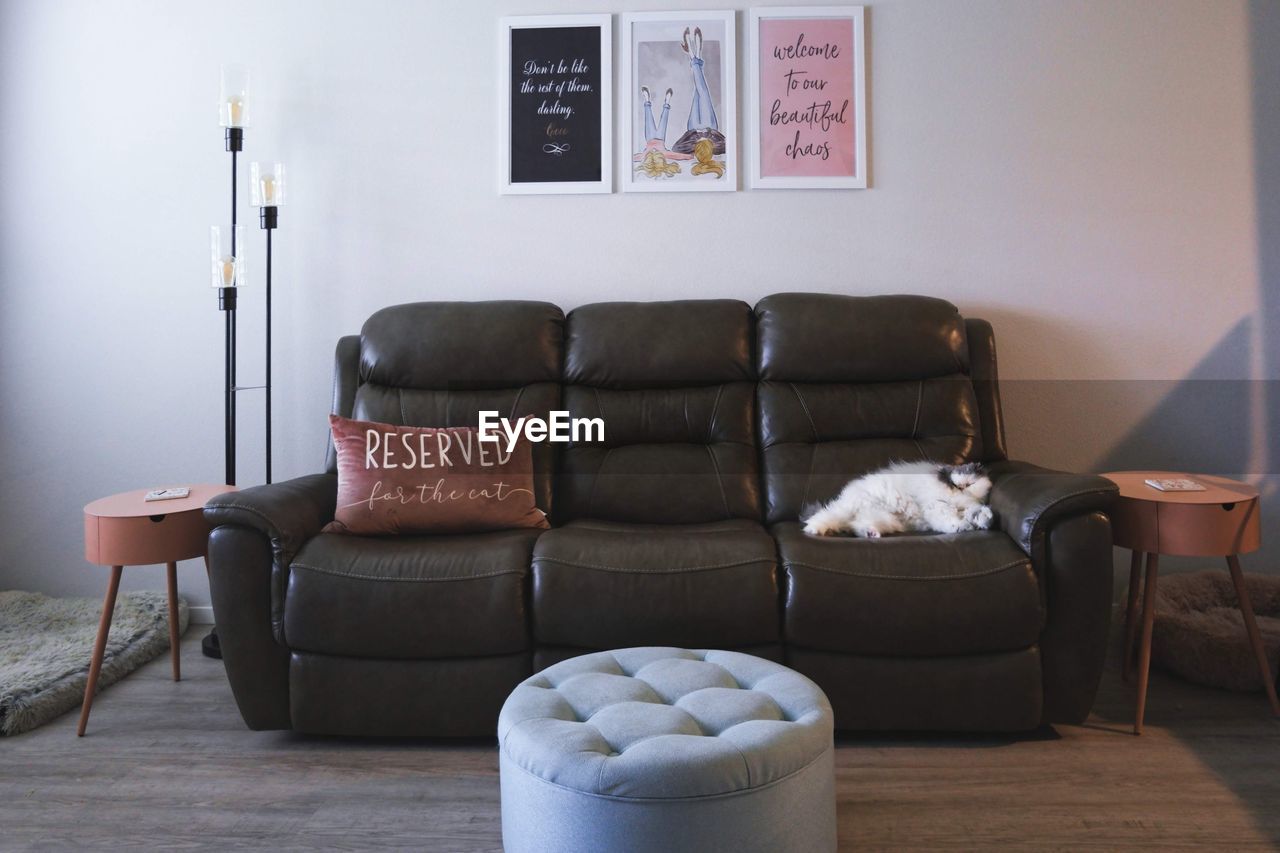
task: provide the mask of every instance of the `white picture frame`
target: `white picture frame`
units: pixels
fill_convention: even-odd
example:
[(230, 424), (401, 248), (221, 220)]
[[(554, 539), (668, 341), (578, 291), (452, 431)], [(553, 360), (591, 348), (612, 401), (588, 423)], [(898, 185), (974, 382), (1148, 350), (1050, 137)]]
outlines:
[[(736, 191), (740, 188), (741, 152), (737, 118), (737, 89), (736, 12), (732, 10), (625, 13), (620, 16), (620, 105), (622, 117), (617, 169), (622, 192), (663, 192)], [(653, 128), (662, 130), (661, 158), (649, 157), (650, 150), (659, 150), (658, 137), (647, 139), (640, 86), (650, 86), (652, 112), (656, 112)], [(704, 31), (696, 49), (699, 65), (695, 68), (694, 44), (683, 50), (684, 27)], [(713, 73), (708, 76), (703, 61), (718, 53)], [(667, 80), (673, 92), (669, 110), (664, 107)], [(715, 117), (710, 129), (705, 128), (706, 121), (694, 121), (695, 114), (705, 120), (710, 114)], [(713, 148), (696, 148), (703, 136)], [(674, 150), (687, 147), (691, 141), (697, 151)]]
[[(499, 51), (498, 122), (498, 188), (501, 195), (611, 193), (613, 189), (613, 39), (611, 14), (569, 15), (508, 16), (499, 19), (498, 47)], [(560, 28), (592, 28), (599, 27), (599, 63), (598, 74), (600, 151), (598, 177), (590, 180), (521, 180), (520, 168), (513, 165), (513, 100), (512, 31)], [(554, 142), (546, 141), (548, 155), (553, 157)], [(559, 57), (544, 57), (549, 60)]]
[[(791, 7), (757, 7), (749, 10), (746, 42), (748, 56), (747, 89), (747, 130), (744, 141), (747, 153), (749, 184), (752, 189), (865, 189), (868, 185), (868, 171), (866, 127), (867, 99), (864, 6), (795, 6)], [(852, 21), (852, 55), (847, 57), (852, 63), (850, 77), (853, 114), (851, 125), (853, 132), (852, 150), (853, 166), (850, 174), (784, 174), (777, 153), (777, 137), (763, 142), (765, 130), (761, 123), (762, 92), (776, 86), (777, 74), (776, 69), (770, 82), (762, 85), (761, 76), (765, 71), (761, 56), (762, 46), (761, 23), (771, 21), (837, 22), (846, 20)], [(805, 156), (812, 156), (811, 150), (822, 145), (826, 132), (811, 128), (817, 135), (801, 144), (799, 137), (793, 148), (806, 151)], [(796, 79), (785, 75), (789, 87)], [(838, 156), (845, 154), (841, 144)], [(809, 49), (818, 50), (817, 46), (811, 43)]]

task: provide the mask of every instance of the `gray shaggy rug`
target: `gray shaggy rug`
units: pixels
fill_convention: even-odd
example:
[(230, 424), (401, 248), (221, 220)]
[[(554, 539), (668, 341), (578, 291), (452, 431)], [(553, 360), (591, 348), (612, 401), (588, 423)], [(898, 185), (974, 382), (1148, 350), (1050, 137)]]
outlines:
[[(1173, 575), (1159, 578), (1152, 644), (1152, 660), (1159, 666), (1196, 683), (1237, 691), (1254, 692), (1263, 689), (1255, 657), (1248, 640), (1232, 580), (1225, 569)], [(1245, 583), (1274, 678), (1280, 659), (1280, 576), (1245, 574)]]
[[(0, 590), (0, 735), (15, 735), (37, 727), (81, 704), (102, 606), (101, 600), (72, 598), (60, 599), (29, 592)], [(136, 592), (118, 596), (98, 684), (100, 690), (169, 649), (167, 595), (159, 592)], [(187, 605), (179, 600), (180, 629), (185, 631), (188, 623)]]

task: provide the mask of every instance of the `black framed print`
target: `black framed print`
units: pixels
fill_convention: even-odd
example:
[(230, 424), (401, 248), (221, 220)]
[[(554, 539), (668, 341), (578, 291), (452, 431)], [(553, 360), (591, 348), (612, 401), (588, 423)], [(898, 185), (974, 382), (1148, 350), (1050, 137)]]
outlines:
[(557, 15), (510, 17), (500, 19), (499, 190), (504, 194), (605, 193), (612, 192), (612, 46), (611, 15)]

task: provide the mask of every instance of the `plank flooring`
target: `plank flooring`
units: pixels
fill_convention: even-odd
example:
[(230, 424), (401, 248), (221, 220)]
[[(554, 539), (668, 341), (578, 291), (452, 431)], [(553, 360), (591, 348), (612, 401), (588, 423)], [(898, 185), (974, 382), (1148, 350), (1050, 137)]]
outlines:
[[(0, 741), (0, 850), (155, 848), (204, 849), (495, 851), (501, 846), (496, 752), (491, 742), (366, 742), (245, 731), (219, 663), (199, 656), (199, 625), (183, 641), (183, 683), (173, 684), (163, 656), (99, 695), (84, 739), (76, 739), (74, 711), (37, 731)], [(850, 850), (1047, 849), (1280, 849), (1280, 723), (1269, 717), (1263, 697), (1209, 691), (1154, 673), (1144, 737), (1130, 736), (1131, 695), (1113, 666), (1108, 670), (1094, 716), (1085, 727), (1064, 726), (1029, 737), (839, 737), (837, 764), (841, 848)]]

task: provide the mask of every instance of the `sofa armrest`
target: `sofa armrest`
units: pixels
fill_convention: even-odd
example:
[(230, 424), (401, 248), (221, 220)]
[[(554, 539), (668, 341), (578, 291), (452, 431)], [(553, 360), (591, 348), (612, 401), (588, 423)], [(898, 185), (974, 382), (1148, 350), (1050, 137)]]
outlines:
[(263, 534), (271, 544), (274, 561), (279, 566), (287, 564), (306, 541), (320, 532), (324, 525), (333, 520), (336, 506), (337, 476), (332, 473), (323, 473), (222, 494), (209, 501), (204, 510), (204, 518), (214, 527), (229, 525), (249, 528)]
[(246, 724), (254, 730), (291, 728), (289, 681), (290, 654), (283, 642), (281, 605), (288, 566), (296, 552), (333, 517), (336, 500), (336, 474), (320, 474), (219, 495), (206, 504), (203, 515), (212, 528), (209, 539), (210, 588), (224, 664), (232, 690)]
[(1043, 593), (1045, 620), (1039, 643), (1043, 683), (1042, 722), (1079, 724), (1086, 719), (1092, 707), (1105, 662), (1112, 601), (1112, 538), (1107, 512), (1118, 492), (1117, 487), (1106, 478), (1055, 471), (1023, 462), (997, 462), (988, 467), (994, 484), (989, 501), (1002, 529), (1030, 556)]
[(1001, 461), (987, 467), (993, 486), (988, 500), (1001, 528), (1026, 552), (1033, 557), (1037, 539), (1057, 520), (1097, 512), (1108, 512), (1118, 493), (1116, 485), (1103, 477), (1062, 472), (1019, 461)]

